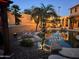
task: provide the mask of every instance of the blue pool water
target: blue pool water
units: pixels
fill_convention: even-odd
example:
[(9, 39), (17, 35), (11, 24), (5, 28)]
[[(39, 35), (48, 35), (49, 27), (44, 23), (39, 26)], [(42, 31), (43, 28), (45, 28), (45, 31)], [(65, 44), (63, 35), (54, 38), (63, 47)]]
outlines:
[[(52, 45), (54, 49), (55, 48), (61, 48), (59, 47), (63, 48), (62, 47), (70, 48), (72, 46), (67, 42), (65, 42), (63, 37), (60, 37), (62, 36), (58, 33), (60, 32), (55, 32), (57, 33), (52, 34), (52, 36), (48, 39), (45, 41), (45, 45), (50, 46)], [(35, 45), (38, 49), (39, 48), (41, 43), (40, 42), (36, 42), (38, 43), (35, 43)]]
[(55, 32), (57, 33), (52, 34), (52, 37), (50, 39), (46, 40), (45, 44), (49, 45), (50, 46), (56, 44), (56, 46), (58, 46), (70, 48), (72, 46), (70, 45), (66, 42), (65, 42), (63, 37), (60, 36), (59, 32)]
[(50, 46), (54, 44), (58, 44), (59, 46), (64, 47), (70, 48), (72, 46), (70, 45), (66, 42), (64, 40), (53, 42), (49, 40), (48, 40), (44, 43)]

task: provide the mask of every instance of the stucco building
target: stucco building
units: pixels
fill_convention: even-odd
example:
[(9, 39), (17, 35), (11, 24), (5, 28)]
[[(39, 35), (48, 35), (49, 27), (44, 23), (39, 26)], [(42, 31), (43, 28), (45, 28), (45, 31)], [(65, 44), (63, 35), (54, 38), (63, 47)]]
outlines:
[(70, 21), (69, 16), (61, 16), (60, 18), (61, 22), (59, 23), (61, 23), (61, 27), (64, 28), (69, 29), (70, 23)]
[[(8, 17), (8, 21), (9, 31), (10, 37), (12, 37), (13, 33), (21, 33), (25, 31), (30, 32), (31, 32), (35, 31), (36, 25), (36, 23), (32, 20), (30, 15), (22, 13), (22, 16), (20, 17), (21, 23), (20, 21), (20, 25), (15, 25), (15, 16), (11, 13), (13, 12), (9, 12), (7, 13)], [(2, 25), (1, 18), (0, 16), (0, 32), (2, 32), (2, 26), (1, 23)]]
[[(35, 22), (31, 19), (31, 16), (27, 14), (22, 13), (22, 16), (19, 18), (21, 20), (20, 25), (15, 25), (15, 16), (11, 12), (8, 12), (8, 23), (10, 27), (16, 27), (16, 28), (18, 27), (21, 26), (22, 28), (20, 28), (20, 31), (22, 29), (23, 32), (25, 29), (26, 31), (34, 31), (35, 30), (35, 25), (36, 25)], [(23, 29), (24, 28), (24, 29)]]
[(79, 29), (79, 4), (76, 5), (70, 8), (70, 13), (71, 25), (70, 27), (73, 29)]

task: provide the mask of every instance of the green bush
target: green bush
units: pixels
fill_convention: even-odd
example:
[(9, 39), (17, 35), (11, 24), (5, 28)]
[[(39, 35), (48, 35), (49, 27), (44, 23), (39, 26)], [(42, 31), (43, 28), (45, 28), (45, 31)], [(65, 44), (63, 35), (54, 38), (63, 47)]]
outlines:
[(20, 43), (21, 46), (26, 47), (32, 47), (34, 44), (32, 40), (28, 38), (29, 39), (23, 39)]
[(43, 37), (42, 33), (38, 33), (37, 35), (41, 38)]

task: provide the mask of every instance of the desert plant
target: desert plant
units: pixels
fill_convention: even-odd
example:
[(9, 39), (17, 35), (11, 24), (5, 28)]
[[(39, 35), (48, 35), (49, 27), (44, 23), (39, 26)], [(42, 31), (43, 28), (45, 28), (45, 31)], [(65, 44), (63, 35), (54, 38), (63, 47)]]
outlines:
[(43, 37), (41, 32), (37, 34), (41, 39)]
[(23, 39), (20, 43), (21, 46), (26, 47), (32, 47), (34, 44), (32, 40), (28, 38), (27, 39)]

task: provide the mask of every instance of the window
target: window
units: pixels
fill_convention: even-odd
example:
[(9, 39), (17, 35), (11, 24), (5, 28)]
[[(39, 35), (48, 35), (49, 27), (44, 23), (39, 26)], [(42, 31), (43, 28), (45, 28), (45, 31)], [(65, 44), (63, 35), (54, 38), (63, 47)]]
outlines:
[(77, 12), (77, 7), (75, 7), (75, 12)]
[(70, 13), (72, 13), (72, 9), (71, 8)]

